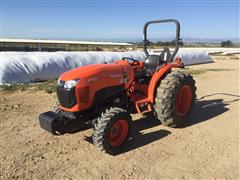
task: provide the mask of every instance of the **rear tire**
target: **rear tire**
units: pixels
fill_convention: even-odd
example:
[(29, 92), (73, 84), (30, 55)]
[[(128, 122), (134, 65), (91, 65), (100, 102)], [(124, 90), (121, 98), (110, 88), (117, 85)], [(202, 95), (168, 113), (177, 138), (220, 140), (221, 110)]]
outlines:
[(163, 125), (171, 127), (181, 127), (186, 123), (187, 117), (189, 114), (195, 101), (196, 97), (196, 91), (195, 82), (193, 78), (190, 74), (180, 71), (176, 71), (178, 72), (172, 72), (166, 75), (166, 77), (161, 81), (159, 86), (156, 91), (155, 104), (155, 111), (159, 120), (160, 120)]
[(94, 144), (103, 151), (110, 154), (115, 154), (122, 150), (123, 147), (129, 138), (130, 130), (131, 123), (132, 119), (129, 113), (125, 110), (121, 108), (117, 107), (113, 107), (108, 109), (97, 119), (95, 124), (94, 125), (92, 139)]

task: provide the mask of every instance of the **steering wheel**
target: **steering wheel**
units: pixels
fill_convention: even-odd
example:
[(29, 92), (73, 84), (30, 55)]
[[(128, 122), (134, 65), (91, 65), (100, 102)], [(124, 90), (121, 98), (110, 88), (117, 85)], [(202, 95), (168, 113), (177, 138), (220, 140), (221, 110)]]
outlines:
[(124, 57), (121, 59), (125, 61), (128, 60), (132, 61), (131, 65), (136, 65), (134, 64), (139, 65), (140, 65), (140, 62), (139, 61), (132, 58), (126, 57)]

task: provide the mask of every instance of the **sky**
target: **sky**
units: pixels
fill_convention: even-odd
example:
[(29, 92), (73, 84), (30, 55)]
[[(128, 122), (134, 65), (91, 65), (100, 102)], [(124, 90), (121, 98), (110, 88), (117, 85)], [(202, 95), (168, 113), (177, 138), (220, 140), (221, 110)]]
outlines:
[[(116, 1), (110, 0), (90, 0), (88, 1), (66, 0), (1, 0), (1, 38), (16, 38), (51, 39), (74, 40), (127, 40), (142, 39), (142, 31), (144, 23), (149, 20), (166, 19), (173, 18), (178, 19), (181, 24), (181, 34), (182, 38), (212, 39), (239, 39), (239, 0), (199, 0), (195, 1), (185, 0), (165, 0), (161, 1), (153, 0), (120, 0)], [(174, 26), (170, 25), (165, 25), (158, 26), (152, 26), (148, 31), (152, 38), (172, 37), (174, 34)]]

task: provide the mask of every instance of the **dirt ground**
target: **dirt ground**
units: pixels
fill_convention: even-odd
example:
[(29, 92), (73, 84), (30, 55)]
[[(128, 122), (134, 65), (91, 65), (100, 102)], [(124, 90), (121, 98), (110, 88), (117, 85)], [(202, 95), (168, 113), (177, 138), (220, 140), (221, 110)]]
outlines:
[(99, 151), (94, 145), (89, 142), (92, 133), (91, 129), (84, 130), (77, 133), (54, 136), (41, 129), (38, 123), (38, 115), (42, 112), (51, 110), (56, 100), (56, 95), (47, 93), (44, 91), (37, 91), (33, 88), (23, 91), (5, 92), (0, 92), (1, 98), (1, 128), (0, 135), (1, 139), (0, 148), (0, 179), (92, 179), (158, 179), (162, 178), (193, 179), (239, 179), (239, 112), (240, 106), (239, 102), (240, 98), (239, 89), (239, 60), (227, 57), (215, 57), (215, 63), (200, 65), (189, 67), (193, 70), (200, 70), (205, 69), (205, 72), (197, 71), (193, 73), (196, 81), (198, 100), (190, 117), (190, 121), (185, 128), (179, 129), (168, 128), (161, 125), (156, 119), (150, 118), (145, 118), (138, 115), (134, 115), (134, 129), (132, 133), (133, 139), (129, 142), (129, 146), (120, 154), (116, 156), (107, 155)]

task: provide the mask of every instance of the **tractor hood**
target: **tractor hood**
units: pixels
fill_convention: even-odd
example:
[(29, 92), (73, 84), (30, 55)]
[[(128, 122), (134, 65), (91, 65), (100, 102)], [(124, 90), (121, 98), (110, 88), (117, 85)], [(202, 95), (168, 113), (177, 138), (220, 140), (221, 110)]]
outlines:
[(121, 64), (113, 63), (109, 64), (101, 64), (89, 65), (73, 69), (64, 73), (60, 75), (60, 79), (64, 81), (70, 80), (79, 79), (98, 76), (105, 75), (111, 75), (111, 73), (122, 75), (123, 73), (123, 69)]

